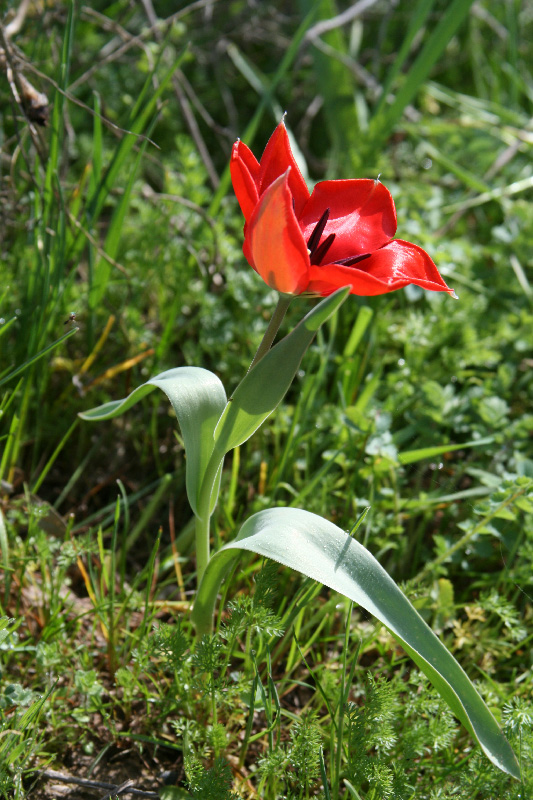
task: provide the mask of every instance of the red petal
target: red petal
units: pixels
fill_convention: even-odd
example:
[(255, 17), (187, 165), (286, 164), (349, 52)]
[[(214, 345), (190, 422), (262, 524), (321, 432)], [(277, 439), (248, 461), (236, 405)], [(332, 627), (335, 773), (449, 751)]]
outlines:
[(390, 292), (410, 284), (415, 284), (427, 290), (453, 292), (443, 280), (430, 256), (420, 247), (402, 240), (393, 240), (357, 265), (350, 267), (331, 264), (311, 268), (307, 292), (328, 295), (340, 287), (352, 284), (351, 294), (364, 295), (375, 295)]
[(299, 294), (306, 290), (308, 281), (309, 257), (305, 241), (302, 236), (292, 205), (293, 196), (289, 186), (289, 170), (271, 184), (263, 194), (247, 225), (244, 252), (254, 268), (268, 285), (281, 293), (292, 294)]
[(260, 191), (262, 192), (290, 167), (289, 187), (294, 199), (294, 209), (298, 217), (309, 198), (309, 191), (292, 153), (287, 132), (283, 121), (277, 127), (268, 142), (260, 162), (260, 178), (261, 186)]
[(257, 160), (249, 148), (239, 140), (233, 146), (230, 164), (230, 169), (234, 191), (236, 195), (243, 214), (247, 221), (250, 217), (258, 201), (259, 195), (259, 179), (260, 167)]
[(329, 208), (330, 212), (322, 238), (332, 233), (336, 234), (335, 240), (327, 252), (327, 261), (338, 261), (348, 257), (362, 255), (378, 249), (387, 243), (395, 235), (397, 224), (394, 203), (389, 191), (379, 181), (369, 180), (340, 180), (318, 182), (299, 219), (304, 237), (307, 241), (324, 210)]

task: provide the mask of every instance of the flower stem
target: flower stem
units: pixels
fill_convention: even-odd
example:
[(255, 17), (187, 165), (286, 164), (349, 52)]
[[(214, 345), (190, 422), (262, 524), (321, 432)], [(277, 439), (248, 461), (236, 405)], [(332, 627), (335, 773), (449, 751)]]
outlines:
[(294, 296), (280, 293), (277, 305), (269, 323), (261, 343), (250, 366), (250, 370), (263, 358), (270, 349), (289, 306)]
[(197, 577), (197, 582), (199, 583), (204, 573), (210, 558), (210, 516), (206, 515), (202, 518), (196, 517), (195, 531), (196, 549)]
[[(210, 560), (210, 533), (211, 499), (224, 456), (224, 452), (219, 452), (215, 447), (205, 471), (199, 495), (195, 528), (195, 536), (198, 586), (200, 586)], [(274, 340), (288, 308), (292, 300), (292, 296), (280, 293), (277, 304), (262, 341), (251, 364), (250, 369), (268, 352)], [(209, 598), (209, 610), (203, 611), (203, 602), (195, 602), (195, 624), (198, 631), (204, 632), (211, 629), (212, 623), (215, 594), (214, 598)]]
[(218, 473), (221, 467), (224, 455), (222, 455), (215, 449), (212, 454), (207, 466), (202, 483), (199, 496), (195, 529), (195, 537), (197, 568), (197, 581), (199, 585), (210, 559), (210, 532), (211, 500)]
[(197, 591), (191, 615), (191, 620), (195, 626), (197, 637), (200, 638), (204, 634), (212, 633), (217, 596), (221, 585), (239, 558), (240, 553), (239, 549), (228, 549), (214, 554), (207, 567)]

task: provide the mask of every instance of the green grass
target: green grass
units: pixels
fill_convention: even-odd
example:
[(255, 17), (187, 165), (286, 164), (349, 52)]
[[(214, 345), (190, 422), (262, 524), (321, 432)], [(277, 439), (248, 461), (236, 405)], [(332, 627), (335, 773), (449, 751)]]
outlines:
[[(213, 4), (211, 19), (203, 9), (185, 8), (155, 36), (140, 5), (118, 1), (88, 10), (49, 1), (41, 17), (31, 10), (14, 42), (29, 63), (24, 72), (54, 103), (47, 129), (33, 128), (11, 102), (8, 82), (0, 83), (1, 197), (0, 398), (0, 797), (45, 797), (46, 769), (118, 785), (117, 763), (126, 760), (135, 785), (169, 798), (289, 797), (499, 800), (533, 796), (532, 634), (533, 482), (532, 346), (531, 22), (520, 3), (401, 3), (385, 13), (379, 3), (314, 44), (305, 33), (349, 4)], [(237, 135), (260, 152), (283, 110), (312, 178), (374, 177), (379, 173), (396, 200), (399, 235), (430, 252), (460, 301), (411, 288), (378, 298), (350, 298), (309, 349), (286, 400), (256, 435), (225, 460), (222, 499), (213, 517), (214, 547), (228, 539), (251, 514), (278, 504), (306, 508), (348, 530), (365, 513), (356, 536), (381, 562), (469, 674), (506, 733), (522, 763), (522, 785), (492, 768), (384, 628), (346, 600), (283, 569), (244, 557), (223, 589), (215, 635), (195, 643), (188, 610), (195, 584), (193, 529), (186, 499), (183, 443), (165, 398), (154, 392), (122, 418), (95, 426), (77, 420), (78, 412), (126, 395), (153, 375), (175, 366), (198, 365), (214, 371), (231, 393), (252, 360), (276, 301), (242, 257), (242, 220), (228, 183), (227, 162)], [(309, 308), (309, 300), (296, 300), (282, 329), (288, 333)], [(175, 3), (154, 4), (163, 21), (176, 11)]]

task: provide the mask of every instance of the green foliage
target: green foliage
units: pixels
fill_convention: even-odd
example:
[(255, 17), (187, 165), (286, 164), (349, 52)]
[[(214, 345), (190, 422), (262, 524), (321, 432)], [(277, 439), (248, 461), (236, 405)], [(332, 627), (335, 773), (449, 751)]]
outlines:
[(299, 788), (300, 796), (308, 792), (318, 779), (319, 775), (319, 765), (321, 738), (321, 731), (317, 718), (316, 711), (302, 714), (291, 730), (291, 738), (288, 753), (289, 762), (295, 773), (294, 781)]
[(189, 639), (183, 631), (181, 621), (179, 620), (173, 624), (163, 623), (158, 625), (150, 640), (150, 650), (153, 655), (163, 657), (170, 667), (174, 670), (178, 670), (184, 665), (185, 657), (190, 647), (190, 643)]
[(189, 761), (186, 767), (189, 781), (189, 787), (193, 797), (208, 800), (239, 800), (240, 796), (236, 793), (231, 791), (232, 781), (231, 767), (226, 760), (222, 758), (218, 758), (212, 767), (207, 769), (197, 762)]
[(524, 733), (531, 733), (533, 726), (533, 710), (523, 697), (514, 697), (503, 707), (502, 716), (505, 730), (510, 734), (517, 734), (521, 736)]
[(193, 656), (193, 666), (201, 672), (209, 674), (211, 681), (215, 672), (219, 671), (222, 666), (223, 662), (222, 644), (218, 638), (214, 636), (203, 635), (195, 648)]
[(271, 608), (276, 600), (278, 592), (277, 579), (278, 566), (274, 561), (265, 561), (255, 579), (255, 590), (253, 595), (241, 595), (228, 603), (229, 616), (220, 629), (222, 636), (227, 639), (233, 639), (247, 631), (252, 632), (266, 639), (282, 636), (283, 632), (280, 618)]

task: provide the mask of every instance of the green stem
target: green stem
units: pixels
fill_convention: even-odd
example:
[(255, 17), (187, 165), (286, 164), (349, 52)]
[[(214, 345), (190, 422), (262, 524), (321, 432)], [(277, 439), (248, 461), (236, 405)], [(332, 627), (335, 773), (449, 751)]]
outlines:
[(196, 555), (197, 567), (197, 580), (199, 585), (209, 561), (210, 555), (210, 516), (207, 515), (202, 518), (196, 517), (195, 524)]
[(279, 294), (278, 303), (268, 325), (267, 329), (251, 364), (250, 369), (254, 367), (266, 354), (270, 349), (289, 306), (294, 296), (283, 294)]
[(214, 615), (218, 592), (223, 582), (238, 559), (240, 554), (239, 549), (229, 549), (215, 554), (209, 563), (197, 591), (191, 615), (191, 620), (196, 630), (198, 639), (204, 634), (212, 634)]
[(210, 559), (210, 532), (211, 498), (218, 473), (221, 466), (224, 455), (215, 448), (208, 463), (201, 486), (198, 502), (196, 522), (195, 527), (195, 536), (197, 567), (197, 581), (199, 586)]
[[(199, 587), (210, 559), (210, 530), (211, 500), (214, 486), (224, 455), (215, 448), (208, 463), (201, 486), (198, 502), (197, 514), (195, 526), (195, 536), (197, 567), (197, 579)], [(265, 334), (252, 362), (250, 369), (268, 352), (274, 340), (288, 308), (293, 298), (289, 295), (280, 294), (276, 308), (269, 323)], [(202, 624), (207, 624), (204, 620)]]

